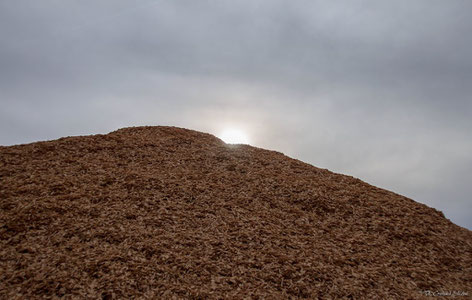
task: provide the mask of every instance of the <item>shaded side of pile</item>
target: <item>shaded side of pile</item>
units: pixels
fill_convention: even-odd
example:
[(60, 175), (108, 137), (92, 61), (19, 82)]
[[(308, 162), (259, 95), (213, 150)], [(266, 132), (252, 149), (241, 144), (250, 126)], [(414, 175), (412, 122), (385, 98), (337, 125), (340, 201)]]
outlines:
[(243, 145), (230, 147), (211, 135), (173, 127), (138, 127), (122, 129), (105, 135), (62, 138), (58, 140), (0, 148), (0, 299), (76, 296), (107, 299), (142, 297), (151, 299), (164, 298), (291, 298), (418, 299), (428, 298), (422, 291), (460, 291), (472, 293), (472, 232), (450, 222), (438, 211), (399, 195), (370, 185), (352, 177), (333, 173), (287, 157), (280, 153)]

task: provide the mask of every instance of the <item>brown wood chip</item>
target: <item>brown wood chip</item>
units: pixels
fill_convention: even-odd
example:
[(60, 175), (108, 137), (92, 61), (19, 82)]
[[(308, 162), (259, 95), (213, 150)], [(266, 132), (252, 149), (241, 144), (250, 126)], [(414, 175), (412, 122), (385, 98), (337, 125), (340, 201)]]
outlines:
[(118, 299), (124, 298), (261, 299), (297, 298), (328, 299), (424, 299), (456, 293), (453, 297), (467, 299), (472, 293), (472, 232), (450, 222), (439, 211), (399, 195), (370, 185), (356, 178), (333, 173), (287, 157), (280, 153), (243, 145), (229, 146), (211, 135), (173, 127), (138, 127), (122, 129), (105, 135), (63, 138), (59, 140), (0, 148), (0, 299), (65, 298)]

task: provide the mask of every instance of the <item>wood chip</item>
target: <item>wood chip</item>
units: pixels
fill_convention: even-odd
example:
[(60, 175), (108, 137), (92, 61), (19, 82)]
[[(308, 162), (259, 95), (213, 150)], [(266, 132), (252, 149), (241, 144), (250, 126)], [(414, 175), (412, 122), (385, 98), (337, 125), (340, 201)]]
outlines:
[(211, 135), (174, 127), (138, 127), (122, 129), (105, 135), (77, 137), (0, 148), (0, 299), (65, 298), (117, 299), (128, 298), (160, 299), (165, 298), (219, 299), (223, 298), (252, 299), (302, 298), (323, 299), (427, 299), (437, 292), (461, 292), (463, 296), (472, 294), (472, 232), (449, 222), (441, 212), (402, 196), (370, 185), (358, 179), (317, 168), (279, 153), (244, 145), (228, 145)]

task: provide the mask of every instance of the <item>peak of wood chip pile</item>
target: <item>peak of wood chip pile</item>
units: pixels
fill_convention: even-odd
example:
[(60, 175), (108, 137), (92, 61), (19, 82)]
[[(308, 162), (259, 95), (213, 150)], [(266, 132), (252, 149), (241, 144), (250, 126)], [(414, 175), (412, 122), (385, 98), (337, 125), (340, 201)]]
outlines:
[(122, 129), (105, 135), (62, 138), (58, 140), (0, 148), (0, 299), (69, 298), (114, 299), (131, 298), (165, 299), (170, 298), (215, 299), (219, 298), (280, 299), (296, 298), (329, 299), (428, 299), (436, 292), (462, 292), (463, 299), (472, 294), (472, 232), (450, 222), (438, 211), (399, 195), (370, 185), (358, 179), (317, 168), (279, 153), (245, 145), (231, 146), (208, 134), (172, 127), (138, 127)]

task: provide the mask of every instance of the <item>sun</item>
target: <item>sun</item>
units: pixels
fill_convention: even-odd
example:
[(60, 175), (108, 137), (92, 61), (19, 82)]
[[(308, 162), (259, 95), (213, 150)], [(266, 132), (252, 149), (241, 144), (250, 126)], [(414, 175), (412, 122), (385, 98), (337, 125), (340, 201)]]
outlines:
[(230, 144), (249, 144), (249, 140), (247, 134), (243, 131), (239, 129), (235, 128), (228, 128), (224, 130), (223, 130), (219, 136), (225, 143)]

